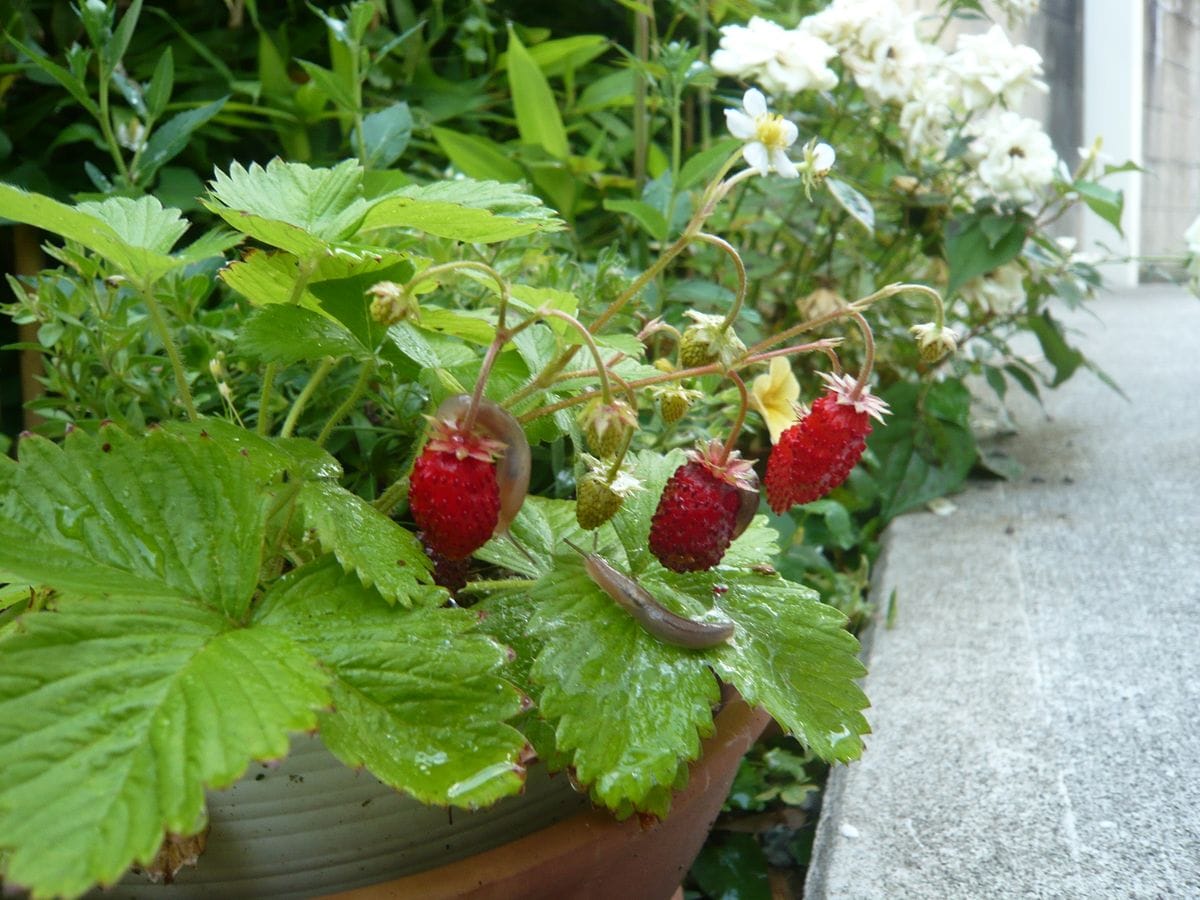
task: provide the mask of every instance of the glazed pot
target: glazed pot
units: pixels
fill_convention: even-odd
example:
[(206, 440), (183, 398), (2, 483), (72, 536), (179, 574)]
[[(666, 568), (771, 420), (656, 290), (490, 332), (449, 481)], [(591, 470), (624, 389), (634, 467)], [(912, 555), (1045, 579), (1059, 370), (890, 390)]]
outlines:
[(137, 900), (195, 900), (329, 895), (344, 900), (395, 898), (602, 898), (662, 900), (671, 896), (690, 867), (722, 805), (741, 757), (770, 719), (765, 712), (750, 709), (735, 693), (716, 717), (717, 732), (703, 744), (703, 755), (692, 767), (688, 787), (673, 798), (671, 813), (665, 821), (646, 822), (635, 817), (620, 823), (573, 790), (565, 776), (549, 777), (542, 766), (531, 766), (525, 792), (477, 812), (427, 807), (382, 785), (367, 773), (347, 769), (315, 737), (295, 737), (290, 755), (276, 767), (256, 766), (231, 789), (209, 794), (210, 832), (197, 865), (180, 870), (173, 885), (152, 884), (136, 873), (95, 897)]

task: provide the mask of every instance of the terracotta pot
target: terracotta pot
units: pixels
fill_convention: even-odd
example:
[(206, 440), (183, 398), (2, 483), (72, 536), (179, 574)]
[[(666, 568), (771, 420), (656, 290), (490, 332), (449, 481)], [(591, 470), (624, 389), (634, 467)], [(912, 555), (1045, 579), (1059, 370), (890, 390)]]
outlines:
[(704, 743), (701, 759), (692, 765), (688, 787), (674, 797), (669, 818), (646, 826), (635, 817), (619, 823), (607, 811), (590, 809), (533, 834), (452, 864), (371, 887), (330, 895), (326, 900), (443, 900), (456, 897), (477, 900), (615, 900), (666, 900), (673, 895), (697, 855), (724, 802), (741, 758), (771, 719), (762, 709), (751, 709), (736, 693), (716, 717), (717, 732)]
[(665, 821), (645, 825), (636, 817), (619, 823), (607, 811), (597, 810), (572, 789), (565, 776), (549, 777), (541, 766), (531, 767), (525, 793), (475, 813), (426, 807), (380, 784), (367, 773), (348, 770), (314, 738), (296, 737), (290, 755), (277, 767), (256, 767), (229, 790), (210, 794), (208, 843), (196, 866), (180, 870), (173, 885), (149, 884), (142, 875), (129, 875), (118, 886), (92, 896), (138, 900), (193, 900), (313, 896), (350, 887), (358, 888), (327, 896), (344, 900), (375, 900), (379, 898), (606, 898), (665, 900), (672, 895), (695, 858), (723, 803), (740, 759), (770, 719), (733, 694), (716, 718), (717, 732), (704, 743), (702, 758), (692, 766), (688, 788), (674, 797), (670, 816)]

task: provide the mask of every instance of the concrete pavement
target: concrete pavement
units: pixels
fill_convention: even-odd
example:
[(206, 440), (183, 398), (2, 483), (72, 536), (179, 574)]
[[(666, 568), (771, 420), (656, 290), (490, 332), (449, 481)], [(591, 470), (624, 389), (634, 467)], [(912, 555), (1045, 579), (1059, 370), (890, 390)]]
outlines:
[(952, 499), (959, 509), (946, 518), (922, 511), (891, 524), (875, 577), (874, 595), (884, 601), (895, 589), (899, 613), (894, 630), (877, 626), (867, 635), (872, 735), (862, 761), (836, 771), (830, 781), (805, 894), (811, 900), (849, 898), (1200, 897), (1200, 480), (1200, 301), (1174, 288), (1146, 287), (1102, 298), (1066, 320), (1083, 333), (1075, 341), (1120, 383), (1129, 403), (1085, 371), (1045, 397), (1046, 410), (1022, 402), (1015, 412), (1021, 432), (1002, 444), (1026, 469), (1015, 483), (977, 483)]

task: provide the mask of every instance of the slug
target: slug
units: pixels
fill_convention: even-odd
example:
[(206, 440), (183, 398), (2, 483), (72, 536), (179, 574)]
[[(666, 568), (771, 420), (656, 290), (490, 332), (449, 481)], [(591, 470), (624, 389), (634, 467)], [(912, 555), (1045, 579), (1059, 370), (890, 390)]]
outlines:
[[(519, 511), (527, 494), (531, 467), (531, 453), (524, 430), (514, 417), (499, 405), (487, 399), (481, 399), (476, 412), (476, 423), (492, 437), (506, 445), (505, 453), (496, 460), (496, 472), (500, 495), (500, 510), (494, 535), (505, 534)], [(448, 397), (438, 407), (435, 417), (458, 422), (466, 414), (471, 402), (471, 395), (461, 394)]]
[(585, 570), (594, 583), (639, 622), (648, 633), (664, 643), (691, 649), (699, 649), (717, 646), (729, 640), (736, 629), (732, 622), (698, 622), (678, 615), (665, 608), (643, 587), (631, 577), (619, 571), (597, 554), (585, 552), (568, 540), (564, 541), (583, 557)]
[(738, 538), (746, 529), (753, 519), (757, 511), (759, 503), (758, 476), (751, 470), (750, 474), (753, 478), (753, 488), (738, 488), (740, 504), (735, 519), (735, 527), (731, 536), (731, 540)]

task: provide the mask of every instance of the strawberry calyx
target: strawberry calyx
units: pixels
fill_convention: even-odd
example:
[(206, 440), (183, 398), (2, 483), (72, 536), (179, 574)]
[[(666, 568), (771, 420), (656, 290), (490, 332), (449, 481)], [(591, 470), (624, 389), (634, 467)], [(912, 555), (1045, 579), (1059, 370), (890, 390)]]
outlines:
[(872, 394), (865, 384), (860, 390), (854, 375), (820, 372), (820, 377), (826, 382), (830, 393), (839, 405), (848, 405), (853, 407), (856, 412), (864, 413), (882, 423), (883, 416), (890, 413), (890, 408), (884, 400)]
[(696, 449), (688, 451), (689, 461), (700, 463), (718, 480), (744, 491), (757, 491), (759, 482), (751, 461), (742, 459), (738, 450), (726, 453), (724, 443), (717, 438), (705, 443), (698, 444)]
[(507, 449), (507, 444), (489, 435), (477, 430), (465, 431), (458, 420), (443, 419), (430, 417), (431, 433), (426, 445), (427, 449), (432, 451), (452, 454), (459, 460), (470, 458), (490, 463), (494, 462)]

